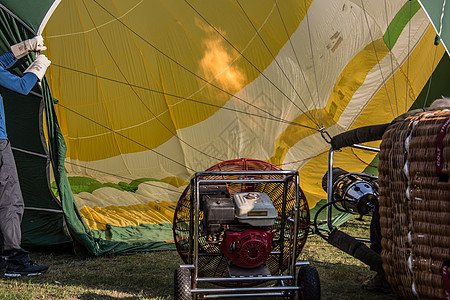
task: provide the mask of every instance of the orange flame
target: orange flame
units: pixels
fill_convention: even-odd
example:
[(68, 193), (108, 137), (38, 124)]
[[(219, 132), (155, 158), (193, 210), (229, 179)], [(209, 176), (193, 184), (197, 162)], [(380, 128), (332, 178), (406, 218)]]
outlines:
[(246, 78), (244, 73), (235, 65), (233, 65), (233, 57), (228, 53), (224, 44), (226, 42), (220, 37), (212, 37), (209, 39), (204, 41), (203, 43), (206, 49), (203, 57), (200, 62), (200, 67), (208, 80), (209, 81), (214, 79), (218, 81), (225, 90), (235, 92), (241, 89), (244, 85)]

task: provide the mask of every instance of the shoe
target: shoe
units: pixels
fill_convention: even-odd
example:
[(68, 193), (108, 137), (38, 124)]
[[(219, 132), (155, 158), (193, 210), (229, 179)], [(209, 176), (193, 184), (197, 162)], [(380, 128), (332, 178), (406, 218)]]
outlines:
[(372, 291), (387, 293), (393, 293), (393, 292), (389, 284), (386, 279), (383, 275), (377, 274), (372, 278), (365, 281), (362, 285), (365, 289)]
[(48, 270), (48, 266), (42, 264), (40, 265), (33, 262), (27, 254), (25, 255), (19, 255), (11, 257), (7, 257), (6, 262), (6, 269), (3, 276), (11, 277), (30, 276), (39, 275), (44, 273)]

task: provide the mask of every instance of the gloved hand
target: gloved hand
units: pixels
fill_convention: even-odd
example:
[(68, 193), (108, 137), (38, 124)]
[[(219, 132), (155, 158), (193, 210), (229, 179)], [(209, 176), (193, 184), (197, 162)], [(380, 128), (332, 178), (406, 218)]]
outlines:
[(39, 81), (42, 80), (42, 79), (49, 65), (50, 67), (51, 62), (45, 55), (41, 54), (36, 57), (36, 58), (33, 62), (24, 72), (25, 73), (26, 73), (30, 72), (34, 74), (38, 77)]
[(43, 51), (47, 49), (44, 45), (43, 37), (39, 35), (40, 36), (35, 36), (34, 38), (23, 41), (12, 46), (11, 45), (11, 50), (14, 55), (17, 59), (19, 59), (25, 56), (32, 51)]

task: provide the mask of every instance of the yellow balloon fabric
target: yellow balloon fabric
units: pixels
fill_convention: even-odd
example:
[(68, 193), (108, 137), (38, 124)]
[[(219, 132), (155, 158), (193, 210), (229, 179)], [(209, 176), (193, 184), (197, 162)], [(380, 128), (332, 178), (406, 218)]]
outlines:
[[(426, 15), (415, 1), (399, 0), (382, 1), (318, 0), (222, 0), (159, 1), (153, 0), (77, 1), (61, 1), (43, 33), (52, 64), (47, 75), (53, 96), (59, 101), (56, 107), (68, 150), (66, 164), (68, 175), (96, 179), (96, 186), (90, 185), (76, 192), (77, 203), (90, 228), (103, 230), (108, 223), (117, 226), (138, 226), (144, 223), (170, 223), (175, 205), (193, 174), (222, 161), (239, 158), (250, 158), (268, 161), (281, 167), (300, 171), (301, 186), (311, 207), (326, 196), (320, 184), (327, 167), (327, 152), (330, 146), (323, 137), (323, 129), (332, 136), (356, 127), (386, 123), (410, 108), (435, 68), (435, 53), (438, 60), (444, 53), (443, 47), (433, 45), (434, 33)], [(362, 172), (375, 154), (346, 150), (335, 159), (347, 171)], [(130, 183), (134, 180), (141, 180), (140, 184), (124, 190), (120, 182)]]

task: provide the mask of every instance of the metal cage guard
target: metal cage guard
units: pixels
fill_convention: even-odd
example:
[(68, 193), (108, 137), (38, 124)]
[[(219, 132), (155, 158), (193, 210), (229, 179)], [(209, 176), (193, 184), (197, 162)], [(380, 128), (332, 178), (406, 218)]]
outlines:
[[(261, 296), (281, 296), (301, 290), (301, 287), (295, 286), (296, 278), (296, 267), (310, 264), (307, 262), (296, 262), (297, 241), (299, 214), (299, 196), (300, 192), (298, 171), (294, 171), (277, 170), (275, 171), (213, 171), (197, 172), (191, 181), (193, 188), (191, 191), (194, 201), (192, 201), (191, 210), (191, 236), (189, 244), (189, 265), (182, 265), (179, 267), (190, 269), (192, 276), (192, 286), (191, 293), (194, 300), (198, 296), (205, 298), (230, 297)], [(283, 185), (283, 203), (281, 212), (283, 220), (286, 218), (286, 210), (287, 184), (295, 182), (295, 202), (293, 208), (293, 220), (294, 224), (293, 241), (293, 254), (289, 256), (290, 260), (288, 264), (287, 275), (279, 274), (273, 274), (265, 276), (233, 277), (222, 277), (218, 278), (212, 277), (199, 277), (198, 269), (199, 257), (199, 242), (200, 235), (199, 231), (200, 217), (200, 186), (203, 184), (225, 184), (240, 183), (244, 184), (265, 183), (278, 183)], [(253, 281), (277, 281), (281, 284), (277, 286), (262, 286), (226, 288), (198, 288), (199, 283), (208, 282), (212, 283), (220, 281), (239, 282)], [(263, 178), (247, 178), (253, 175), (259, 176), (278, 176), (278, 178), (267, 179)], [(284, 244), (284, 234), (285, 226), (281, 226), (280, 231), (281, 244)], [(280, 265), (283, 265), (283, 250), (277, 252)], [(246, 178), (238, 179), (225, 179), (228, 176), (245, 176)], [(216, 178), (211, 179), (207, 176), (216, 176)], [(217, 179), (217, 176), (222, 177), (223, 179)]]

